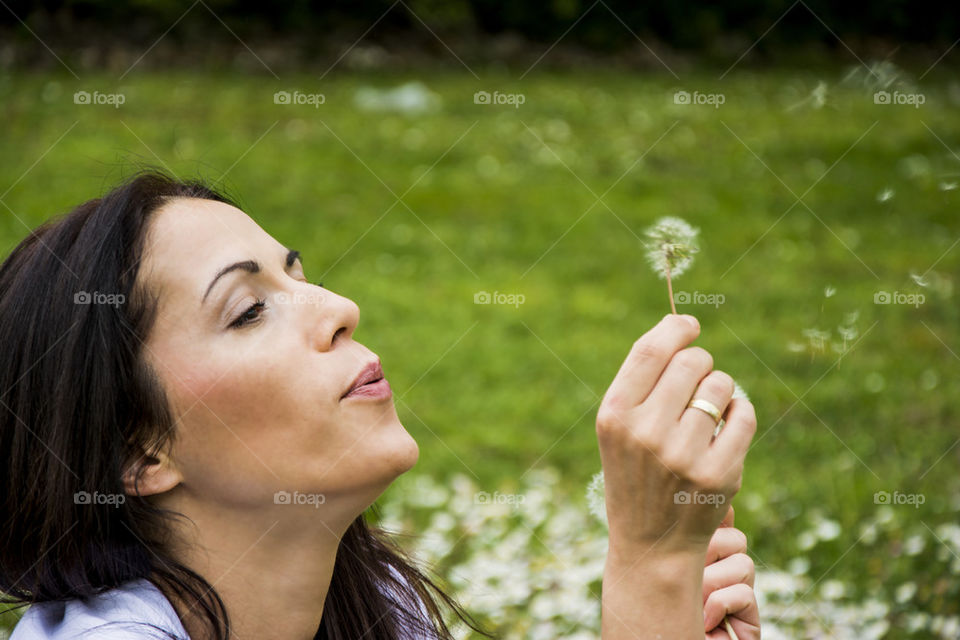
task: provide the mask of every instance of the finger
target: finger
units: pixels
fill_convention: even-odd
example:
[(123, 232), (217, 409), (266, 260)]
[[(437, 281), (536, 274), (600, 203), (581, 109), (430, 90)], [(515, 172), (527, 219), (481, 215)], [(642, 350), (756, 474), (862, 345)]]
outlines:
[(708, 545), (706, 557), (706, 566), (738, 553), (745, 553), (748, 547), (746, 535), (738, 529), (731, 527), (720, 527), (714, 533)]
[(645, 400), (674, 354), (694, 340), (699, 334), (699, 324), (693, 316), (668, 314), (655, 326), (638, 339), (634, 344), (610, 386), (604, 398), (610, 404), (612, 409), (630, 410)]
[(664, 417), (674, 422), (678, 422), (701, 382), (710, 372), (713, 366), (713, 358), (706, 350), (699, 347), (688, 347), (678, 352), (673, 356), (646, 400), (649, 404), (662, 408)]
[[(713, 370), (700, 383), (693, 394), (693, 399), (704, 400), (715, 406), (722, 417), (730, 402), (734, 391), (734, 382), (731, 376), (723, 371)], [(705, 448), (711, 443), (718, 421), (705, 411), (695, 407), (685, 407), (680, 420), (683, 433), (692, 440), (688, 445), (698, 450)]]
[(704, 621), (705, 631), (709, 631), (721, 625), (724, 617), (729, 616), (729, 620), (737, 635), (742, 638), (753, 637), (760, 624), (758, 607), (754, 591), (750, 586), (741, 583), (733, 585), (712, 593), (704, 604)]
[(736, 553), (728, 557), (723, 558), (705, 567), (703, 575), (703, 598), (705, 602), (713, 592), (738, 584), (745, 584), (753, 588), (755, 577), (755, 565), (752, 559), (744, 553)]
[(724, 427), (710, 445), (715, 453), (717, 460), (731, 467), (741, 463), (749, 448), (750, 443), (757, 428), (757, 420), (753, 405), (745, 398), (738, 397), (731, 400), (727, 414), (726, 423)]
[(734, 507), (731, 505), (720, 526), (723, 527), (734, 527), (734, 517), (735, 519)]

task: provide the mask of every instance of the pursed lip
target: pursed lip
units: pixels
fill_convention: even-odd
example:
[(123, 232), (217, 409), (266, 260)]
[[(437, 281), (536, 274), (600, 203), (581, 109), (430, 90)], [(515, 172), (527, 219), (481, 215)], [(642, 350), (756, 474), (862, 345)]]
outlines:
[(358, 374), (349, 388), (341, 395), (341, 400), (359, 387), (365, 384), (379, 380), (384, 377), (380, 360), (378, 359), (367, 364)]

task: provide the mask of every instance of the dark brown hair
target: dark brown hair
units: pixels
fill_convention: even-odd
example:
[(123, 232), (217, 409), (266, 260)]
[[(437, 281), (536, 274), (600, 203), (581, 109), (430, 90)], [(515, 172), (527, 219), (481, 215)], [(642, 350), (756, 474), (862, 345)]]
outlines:
[[(201, 198), (235, 204), (202, 181), (179, 181), (152, 169), (138, 173), (113, 190), (39, 226), (16, 247), (0, 267), (0, 513), (0, 590), (6, 602), (28, 604), (92, 596), (135, 579), (148, 578), (174, 603), (173, 595), (197, 609), (212, 639), (228, 640), (231, 627), (223, 601), (206, 579), (176, 560), (171, 550), (169, 519), (187, 516), (158, 508), (140, 496), (128, 496), (119, 504), (77, 503), (82, 492), (123, 496), (122, 472), (142, 456), (154, 456), (175, 438), (174, 418), (157, 376), (144, 361), (142, 347), (156, 318), (157, 297), (136, 280), (151, 216), (169, 197)], [(388, 537), (361, 515), (353, 521), (341, 540), (317, 638), (393, 640), (412, 636), (451, 638), (440, 605), (447, 605), (461, 622), (490, 637)], [(86, 304), (95, 295), (114, 304)]]

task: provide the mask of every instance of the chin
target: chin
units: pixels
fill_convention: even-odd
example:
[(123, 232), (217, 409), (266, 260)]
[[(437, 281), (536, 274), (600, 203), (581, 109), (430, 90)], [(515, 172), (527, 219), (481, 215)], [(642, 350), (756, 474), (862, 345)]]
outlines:
[[(406, 431), (403, 427), (399, 426), (398, 431), (383, 439), (377, 444), (383, 447), (382, 451), (376, 455), (375, 459), (366, 461), (368, 473), (364, 483), (365, 487), (364, 494), (365, 508), (375, 501), (398, 477), (412, 468), (418, 460), (419, 450), (417, 443)], [(376, 473), (370, 474), (369, 469), (377, 469)]]
[(398, 476), (412, 468), (419, 458), (419, 448), (416, 442), (410, 434), (400, 425), (402, 433), (398, 435), (397, 442), (394, 449), (392, 449), (394, 467)]

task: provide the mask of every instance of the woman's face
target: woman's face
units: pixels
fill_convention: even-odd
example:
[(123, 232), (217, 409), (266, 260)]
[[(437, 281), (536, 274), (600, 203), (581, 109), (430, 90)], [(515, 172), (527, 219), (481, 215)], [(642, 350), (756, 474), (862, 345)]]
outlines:
[[(378, 356), (352, 338), (360, 311), (353, 301), (307, 282), (299, 258), (287, 263), (290, 249), (280, 244), (243, 212), (227, 204), (201, 199), (174, 199), (154, 213), (147, 236), (140, 277), (159, 298), (158, 315), (145, 346), (145, 356), (161, 380), (177, 422), (170, 460), (175, 469), (178, 497), (195, 504), (216, 505), (216, 509), (290, 509), (295, 498), (275, 500), (276, 491), (323, 496), (303, 499), (310, 510), (321, 502), (326, 513), (358, 514), (398, 476), (416, 463), (418, 447), (399, 421), (392, 398), (342, 397), (361, 370)], [(258, 264), (234, 269), (216, 278), (227, 266), (249, 261)]]

